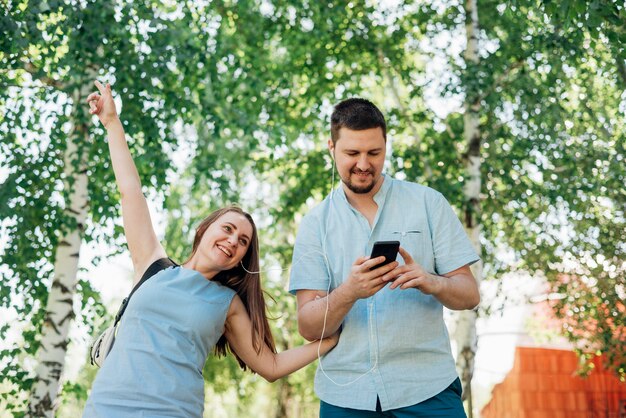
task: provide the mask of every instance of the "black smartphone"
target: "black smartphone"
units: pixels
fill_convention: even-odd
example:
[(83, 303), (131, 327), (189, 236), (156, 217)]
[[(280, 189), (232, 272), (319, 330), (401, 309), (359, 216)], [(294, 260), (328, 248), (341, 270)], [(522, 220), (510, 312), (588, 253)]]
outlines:
[(371, 268), (370, 271), (380, 267), (392, 262), (396, 260), (400, 245), (400, 241), (376, 241), (373, 246), (371, 255), (371, 259), (376, 258), (381, 256), (385, 256), (385, 261)]

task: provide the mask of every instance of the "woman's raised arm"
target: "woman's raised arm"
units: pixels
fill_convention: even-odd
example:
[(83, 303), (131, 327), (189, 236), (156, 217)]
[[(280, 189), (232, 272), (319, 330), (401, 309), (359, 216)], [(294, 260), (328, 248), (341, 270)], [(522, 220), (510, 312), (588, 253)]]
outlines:
[(152, 224), (146, 200), (142, 192), (140, 179), (126, 141), (125, 133), (117, 113), (113, 99), (110, 85), (103, 86), (99, 81), (94, 82), (100, 93), (93, 93), (88, 96), (87, 101), (90, 106), (90, 113), (98, 116), (100, 121), (107, 131), (108, 143), (114, 174), (121, 196), (121, 200), (124, 230), (135, 271), (135, 278), (134, 283), (136, 283), (148, 266), (155, 260), (166, 256), (165, 252), (157, 238)]

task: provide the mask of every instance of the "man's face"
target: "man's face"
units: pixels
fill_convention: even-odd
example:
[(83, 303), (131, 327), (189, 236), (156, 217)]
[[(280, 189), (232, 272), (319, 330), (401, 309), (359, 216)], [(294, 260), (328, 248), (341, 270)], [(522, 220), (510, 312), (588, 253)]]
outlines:
[(335, 162), (339, 176), (348, 189), (357, 194), (367, 194), (380, 182), (385, 159), (386, 145), (381, 127), (355, 131), (345, 128), (340, 128), (337, 142), (333, 145), (332, 140), (329, 140), (328, 145), (330, 151), (334, 156)]

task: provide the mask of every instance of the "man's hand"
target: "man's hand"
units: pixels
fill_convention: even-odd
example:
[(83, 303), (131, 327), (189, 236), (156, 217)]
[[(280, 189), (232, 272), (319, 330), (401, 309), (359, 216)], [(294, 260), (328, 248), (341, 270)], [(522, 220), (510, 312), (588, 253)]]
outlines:
[(389, 279), (395, 277), (395, 274), (388, 274), (398, 266), (398, 262), (394, 261), (386, 265), (370, 271), (371, 268), (385, 261), (385, 257), (382, 256), (371, 259), (367, 256), (358, 258), (353, 265), (349, 276), (344, 284), (354, 300), (367, 298), (375, 294), (387, 284)]
[(370, 271), (371, 268), (385, 261), (384, 255), (373, 259), (368, 256), (358, 258), (354, 263), (349, 274), (344, 282), (328, 294), (324, 291), (303, 289), (297, 291), (298, 315), (298, 323), (300, 334), (309, 341), (319, 340), (324, 329), (324, 336), (329, 336), (338, 331), (345, 317), (356, 302), (360, 299), (368, 298), (376, 293), (388, 284), (388, 279), (398, 275), (393, 272), (399, 263), (395, 261)]
[(406, 265), (399, 267), (392, 272), (396, 275), (387, 279), (391, 280), (396, 277), (390, 287), (392, 289), (398, 288), (402, 289), (415, 288), (426, 294), (436, 295), (441, 292), (443, 285), (442, 281), (445, 278), (434, 275), (427, 272), (418, 264), (414, 261), (408, 252), (401, 247), (399, 251)]
[(399, 251), (406, 264), (399, 267), (385, 276), (386, 280), (393, 280), (391, 289), (399, 288), (404, 289), (414, 288), (419, 290), (423, 293), (433, 296), (449, 309), (456, 310), (474, 309), (480, 303), (480, 296), (477, 283), (468, 264), (441, 276), (426, 272), (423, 268), (413, 260), (409, 253), (402, 248)]

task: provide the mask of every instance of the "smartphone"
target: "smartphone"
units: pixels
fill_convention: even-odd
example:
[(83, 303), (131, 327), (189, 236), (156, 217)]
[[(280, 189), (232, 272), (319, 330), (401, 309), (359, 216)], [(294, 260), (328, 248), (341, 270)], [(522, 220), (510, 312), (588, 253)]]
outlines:
[(370, 271), (390, 263), (396, 260), (400, 245), (400, 241), (378, 241), (374, 243), (372, 250), (371, 259), (376, 258), (381, 256), (385, 256), (385, 261), (371, 268)]

